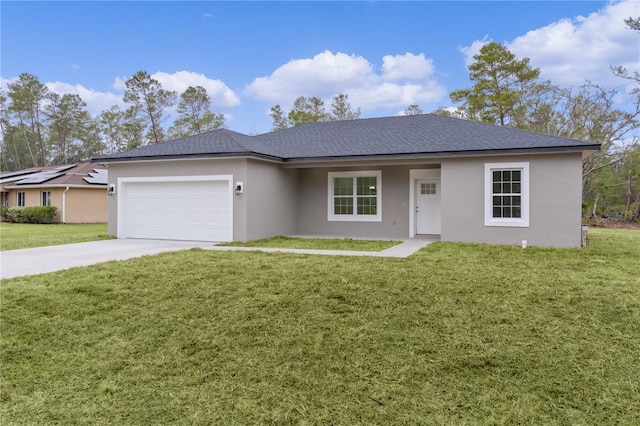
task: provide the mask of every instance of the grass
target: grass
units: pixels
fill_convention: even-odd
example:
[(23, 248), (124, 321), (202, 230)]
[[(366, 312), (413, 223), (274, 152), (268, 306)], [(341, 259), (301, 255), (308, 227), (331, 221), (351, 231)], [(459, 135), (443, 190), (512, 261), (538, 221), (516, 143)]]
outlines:
[(434, 243), (407, 259), (335, 257), (251, 252), (184, 251), (30, 277), (2, 281), (0, 417), (4, 424), (334, 424), (338, 425), (403, 424), (481, 425), (486, 424), (640, 424), (640, 231), (590, 230), (591, 246), (585, 250), (502, 247), (470, 244)]
[(0, 223), (0, 250), (10, 250), (35, 247), (74, 243), (109, 239), (113, 237), (107, 236), (107, 225), (103, 223), (95, 224), (26, 224)]
[(381, 251), (401, 243), (401, 241), (373, 240), (363, 240), (347, 238), (342, 239), (332, 238), (298, 238), (282, 236), (277, 237), (251, 241), (243, 243), (239, 242), (234, 242), (218, 244), (224, 246), (253, 247), (282, 248), (303, 249), (330, 250), (365, 251)]

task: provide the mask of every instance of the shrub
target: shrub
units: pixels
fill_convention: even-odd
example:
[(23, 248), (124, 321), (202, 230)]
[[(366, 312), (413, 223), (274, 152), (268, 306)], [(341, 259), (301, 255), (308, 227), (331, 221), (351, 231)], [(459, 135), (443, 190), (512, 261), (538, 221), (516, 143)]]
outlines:
[(9, 207), (7, 206), (0, 206), (0, 221), (4, 222), (8, 222), (9, 220), (8, 213)]
[(12, 207), (8, 208), (6, 216), (8, 221), (16, 223), (47, 224), (52, 223), (55, 219), (57, 208), (53, 206), (39, 206), (37, 207)]

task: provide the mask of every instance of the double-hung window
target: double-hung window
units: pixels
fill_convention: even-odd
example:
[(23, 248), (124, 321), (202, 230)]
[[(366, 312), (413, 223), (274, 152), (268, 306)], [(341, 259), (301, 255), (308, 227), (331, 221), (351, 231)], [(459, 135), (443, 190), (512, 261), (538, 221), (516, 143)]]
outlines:
[(382, 172), (378, 171), (336, 172), (328, 172), (328, 221), (363, 221), (378, 222), (382, 220), (381, 207), (381, 186)]
[(17, 199), (16, 206), (20, 207), (24, 207), (26, 205), (26, 201), (25, 192), (19, 191), (21, 192), (17, 192)]
[(520, 162), (518, 163), (485, 163), (485, 226), (496, 226), (529, 227), (529, 162)]
[(50, 206), (51, 204), (51, 192), (49, 191), (42, 191), (41, 204), (43, 206)]

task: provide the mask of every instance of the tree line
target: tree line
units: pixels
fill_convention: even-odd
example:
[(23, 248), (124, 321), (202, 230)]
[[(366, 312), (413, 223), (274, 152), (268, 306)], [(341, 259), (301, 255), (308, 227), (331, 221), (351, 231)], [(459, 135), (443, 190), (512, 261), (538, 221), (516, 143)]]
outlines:
[[(87, 104), (76, 94), (58, 94), (51, 91), (34, 75), (27, 73), (21, 74), (16, 81), (8, 84), (6, 92), (0, 92), (1, 171), (12, 171), (38, 166), (79, 162), (104, 154), (132, 149), (142, 145), (180, 138), (208, 131), (225, 126), (225, 116), (211, 112), (211, 99), (203, 86), (188, 87), (179, 97), (176, 92), (164, 89), (160, 83), (144, 71), (139, 71), (127, 80), (123, 99), (127, 107), (123, 109), (115, 105), (92, 117), (87, 110)], [(168, 116), (168, 109), (177, 104), (177, 117), (165, 132), (164, 124)]]
[[(617, 65), (610, 68), (613, 74), (630, 83), (631, 107), (625, 110), (616, 108), (614, 100), (620, 95), (616, 90), (588, 82), (575, 89), (561, 88), (540, 77), (540, 70), (532, 67), (528, 58), (519, 59), (502, 44), (491, 42), (483, 46), (468, 69), (472, 87), (454, 90), (449, 95), (456, 108), (438, 108), (434, 113), (602, 144), (602, 150), (583, 161), (583, 209), (596, 219), (607, 217), (636, 221), (640, 220), (640, 75)], [(143, 145), (197, 134), (225, 126), (225, 116), (211, 112), (211, 99), (202, 86), (190, 87), (178, 97), (175, 92), (166, 90), (145, 71), (139, 71), (125, 82), (124, 102), (128, 105), (125, 110), (115, 105), (92, 118), (87, 111), (85, 102), (77, 95), (53, 93), (33, 75), (25, 73), (8, 86), (7, 92), (0, 92), (1, 167), (4, 172), (30, 167), (83, 161), (102, 154), (127, 150)], [(313, 122), (358, 119), (362, 109), (352, 107), (346, 94), (334, 95), (328, 110), (321, 98), (300, 96), (294, 101), (290, 110), (285, 112), (279, 104), (270, 108), (274, 131)], [(167, 118), (167, 110), (177, 104), (178, 116), (166, 130), (163, 124)], [(624, 21), (630, 30), (640, 31), (640, 19), (630, 18)], [(424, 113), (415, 103), (403, 111), (406, 115)]]

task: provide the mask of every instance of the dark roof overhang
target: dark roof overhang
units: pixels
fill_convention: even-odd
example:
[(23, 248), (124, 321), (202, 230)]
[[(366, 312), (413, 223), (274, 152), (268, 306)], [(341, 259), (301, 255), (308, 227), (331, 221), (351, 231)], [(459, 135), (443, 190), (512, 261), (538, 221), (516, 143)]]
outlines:
[(483, 156), (502, 155), (537, 154), (572, 153), (590, 151), (590, 154), (600, 150), (601, 144), (590, 144), (586, 145), (559, 147), (496, 149), (484, 150), (448, 151), (395, 154), (358, 155), (346, 156), (305, 157), (285, 159), (284, 163), (288, 165), (321, 162), (329, 162), (333, 161), (338, 162), (380, 160), (400, 160), (404, 159), (408, 160), (459, 157)]
[(256, 153), (239, 152), (237, 153), (210, 153), (188, 154), (165, 155), (151, 156), (140, 156), (105, 158), (93, 158), (91, 162), (100, 164), (117, 163), (123, 162), (156, 161), (198, 159), (218, 159), (241, 158), (251, 158), (275, 162), (282, 163), (283, 159), (278, 157)]

